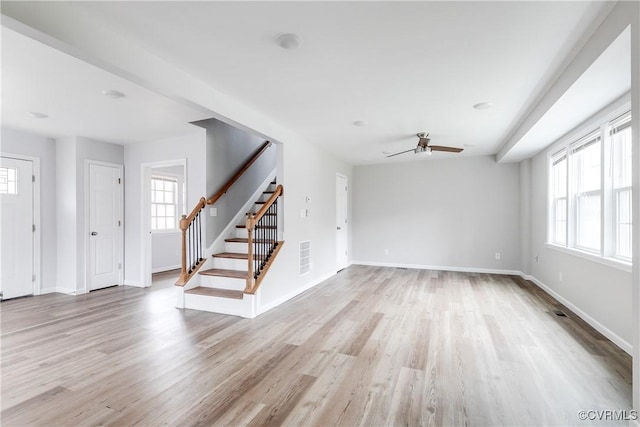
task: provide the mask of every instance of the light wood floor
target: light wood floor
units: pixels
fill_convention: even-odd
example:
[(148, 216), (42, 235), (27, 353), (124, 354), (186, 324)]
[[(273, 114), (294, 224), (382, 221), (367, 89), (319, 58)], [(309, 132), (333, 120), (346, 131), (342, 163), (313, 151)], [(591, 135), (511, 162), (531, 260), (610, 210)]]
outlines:
[[(353, 266), (312, 290), (253, 320), (173, 308), (174, 294), (169, 278), (149, 289), (124, 287), (112, 288), (77, 297), (54, 294), (1, 302), (2, 425), (361, 425), (588, 425), (577, 418), (578, 410), (631, 409), (631, 358), (535, 287), (521, 280), (504, 276)], [(563, 309), (570, 317), (558, 317), (550, 311)]]

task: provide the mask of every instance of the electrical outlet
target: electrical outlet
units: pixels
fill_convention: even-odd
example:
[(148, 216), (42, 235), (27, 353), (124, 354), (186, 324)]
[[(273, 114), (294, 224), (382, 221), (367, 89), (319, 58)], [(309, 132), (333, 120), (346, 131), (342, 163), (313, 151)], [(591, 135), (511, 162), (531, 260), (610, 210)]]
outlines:
[(495, 259), (497, 260), (501, 260), (501, 253), (497, 252), (496, 254), (495, 252)]
[(563, 273), (561, 272), (559, 272), (559, 282), (562, 282), (563, 280)]
[(210, 216), (212, 217), (216, 217), (217, 215), (217, 208), (213, 207), (211, 207), (210, 210)]

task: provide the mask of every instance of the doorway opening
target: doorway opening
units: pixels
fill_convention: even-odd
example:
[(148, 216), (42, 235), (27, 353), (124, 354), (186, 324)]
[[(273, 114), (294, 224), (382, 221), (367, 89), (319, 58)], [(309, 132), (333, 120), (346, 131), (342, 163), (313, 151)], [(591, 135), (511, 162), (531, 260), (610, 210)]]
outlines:
[(143, 286), (152, 286), (156, 281), (156, 274), (175, 271), (181, 268), (181, 232), (179, 228), (180, 217), (187, 213), (187, 197), (186, 158), (176, 160), (143, 165), (143, 209), (142, 228), (143, 266), (142, 270)]

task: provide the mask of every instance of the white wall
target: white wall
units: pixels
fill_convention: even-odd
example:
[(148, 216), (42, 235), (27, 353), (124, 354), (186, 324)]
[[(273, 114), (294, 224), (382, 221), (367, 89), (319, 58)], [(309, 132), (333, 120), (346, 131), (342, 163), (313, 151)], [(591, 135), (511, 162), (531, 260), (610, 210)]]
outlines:
[[(207, 137), (206, 159), (207, 163), (207, 180), (206, 197), (211, 197), (227, 183), (247, 160), (264, 144), (265, 138), (239, 129), (215, 119), (210, 119), (194, 123), (206, 129)], [(277, 146), (274, 144), (262, 154), (215, 205), (207, 208), (206, 220), (207, 224), (207, 231), (205, 244), (208, 248), (221, 233), (250, 197), (276, 167)], [(215, 217), (210, 216), (208, 210), (215, 207), (217, 213)]]
[[(490, 156), (438, 159), (434, 157), (425, 160), (355, 167), (353, 187), (354, 262), (370, 263), (383, 265), (430, 266), (442, 268), (480, 270), (519, 270), (520, 259), (519, 236), (519, 170), (517, 164), (498, 164)], [(494, 259), (497, 252), (501, 254), (501, 260)]]
[(165, 232), (163, 233), (156, 233), (152, 234), (152, 272), (154, 273), (176, 269), (181, 267), (181, 232)]
[(142, 168), (144, 163), (150, 163), (186, 159), (187, 210), (190, 211), (198, 200), (206, 194), (206, 166), (205, 135), (204, 129), (194, 127), (194, 133), (185, 136), (144, 143), (131, 144), (124, 147), (125, 171), (125, 284), (140, 286), (147, 286), (151, 283), (144, 283), (142, 267), (142, 214), (143, 199), (142, 188)]
[[(281, 200), (284, 223), (283, 227), (285, 243), (259, 289), (260, 312), (281, 303), (336, 273), (337, 269), (336, 246), (336, 173), (340, 173), (348, 177), (350, 184), (352, 180), (352, 166), (338, 160), (311, 144), (297, 143), (286, 143), (282, 148), (282, 157), (279, 161), (278, 179), (284, 186), (284, 195)], [(299, 241), (311, 240), (311, 253), (312, 271), (302, 276), (299, 273)], [(300, 210), (308, 207), (310, 215), (306, 218), (300, 218)], [(351, 209), (351, 200), (349, 200), (349, 215), (348, 222), (352, 224)], [(312, 201), (308, 204), (304, 201), (308, 195)]]
[[(545, 245), (547, 233), (547, 202), (548, 198), (547, 161), (546, 153), (541, 153), (532, 159), (531, 167), (532, 179), (531, 223), (532, 247), (531, 253), (534, 260), (531, 264), (531, 275), (540, 282), (596, 321), (620, 338), (617, 342), (620, 346), (622, 339), (628, 351), (631, 347), (633, 326), (632, 319), (632, 290), (631, 273), (622, 270), (558, 251)], [(534, 261), (537, 255), (538, 261)]]
[(1, 133), (1, 143), (0, 152), (7, 154), (17, 154), (40, 158), (40, 201), (41, 263), (40, 267), (41, 275), (41, 291), (47, 292), (55, 290), (57, 269), (56, 232), (56, 142), (52, 139), (34, 135), (20, 131), (2, 128)]

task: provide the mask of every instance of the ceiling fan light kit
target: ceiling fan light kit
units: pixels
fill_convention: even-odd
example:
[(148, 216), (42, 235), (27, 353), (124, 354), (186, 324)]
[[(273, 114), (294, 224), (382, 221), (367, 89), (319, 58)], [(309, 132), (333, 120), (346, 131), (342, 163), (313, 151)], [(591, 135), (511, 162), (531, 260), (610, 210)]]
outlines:
[(413, 151), (415, 154), (423, 156), (429, 156), (435, 151), (458, 153), (462, 152), (464, 150), (462, 148), (443, 146), (438, 146), (430, 145), (429, 133), (423, 132), (415, 134), (419, 139), (418, 143), (415, 149), (411, 149), (396, 153), (392, 154), (386, 156), (387, 158), (406, 153)]

